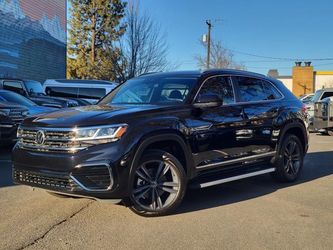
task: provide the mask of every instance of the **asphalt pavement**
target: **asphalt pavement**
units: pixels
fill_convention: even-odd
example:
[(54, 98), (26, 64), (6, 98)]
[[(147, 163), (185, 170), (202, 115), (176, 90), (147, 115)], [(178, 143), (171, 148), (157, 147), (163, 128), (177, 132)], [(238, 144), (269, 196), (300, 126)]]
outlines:
[(182, 205), (176, 214), (157, 218), (145, 218), (137, 216), (126, 207), (87, 199), (55, 197), (42, 190), (34, 190), (25, 186), (12, 185), (11, 178), (10, 148), (0, 149), (0, 249), (194, 249), (333, 249), (333, 137), (311, 134), (309, 153), (306, 157), (303, 173), (299, 181), (293, 184), (279, 184), (270, 179), (269, 174), (199, 190), (189, 190)]

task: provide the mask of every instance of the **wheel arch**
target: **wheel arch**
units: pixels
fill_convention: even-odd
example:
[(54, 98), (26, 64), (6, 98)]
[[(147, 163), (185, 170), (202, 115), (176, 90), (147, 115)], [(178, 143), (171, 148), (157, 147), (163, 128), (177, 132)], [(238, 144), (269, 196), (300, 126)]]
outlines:
[[(145, 151), (150, 150), (164, 150), (174, 155), (183, 165), (186, 176), (191, 176), (192, 172), (191, 166), (193, 166), (193, 160), (191, 156), (191, 152), (184, 139), (180, 135), (173, 133), (165, 133), (157, 135), (151, 135), (145, 136), (145, 138), (139, 142), (131, 163), (130, 170), (130, 176), (132, 176), (133, 171), (134, 167), (138, 164)], [(172, 150), (168, 150), (168, 146), (171, 147), (176, 147), (177, 151)], [(175, 154), (176, 151), (176, 155)]]
[(277, 146), (277, 150), (279, 153), (279, 150), (282, 144), (284, 138), (286, 134), (293, 134), (299, 138), (305, 148), (303, 148), (304, 152), (307, 152), (308, 146), (308, 132), (304, 124), (301, 120), (296, 119), (291, 122), (286, 124), (282, 129), (280, 132), (279, 138)]

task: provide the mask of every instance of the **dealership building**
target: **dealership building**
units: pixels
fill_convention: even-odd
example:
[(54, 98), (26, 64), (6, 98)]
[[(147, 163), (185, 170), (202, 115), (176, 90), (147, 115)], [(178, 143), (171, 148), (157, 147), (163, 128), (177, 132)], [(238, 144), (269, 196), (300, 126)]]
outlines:
[(324, 88), (333, 88), (333, 71), (316, 71), (312, 65), (311, 67), (311, 62), (306, 62), (304, 63), (300, 62), (296, 62), (296, 65), (292, 69), (292, 75), (284, 76), (279, 75), (277, 70), (270, 70), (268, 74), (273, 77), (283, 82), (285, 86), (297, 96), (300, 96), (304, 94), (310, 93), (314, 93), (316, 90)]
[(0, 77), (15, 77), (43, 81), (48, 78), (66, 78), (66, 43), (67, 39), (66, 32), (66, 0), (0, 0)]

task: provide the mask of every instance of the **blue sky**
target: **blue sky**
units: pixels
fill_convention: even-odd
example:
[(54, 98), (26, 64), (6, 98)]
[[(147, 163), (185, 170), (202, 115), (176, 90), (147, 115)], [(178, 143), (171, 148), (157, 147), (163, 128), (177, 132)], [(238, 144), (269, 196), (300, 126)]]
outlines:
[[(205, 19), (223, 19), (223, 21), (215, 23), (212, 32), (212, 38), (221, 41), (225, 47), (237, 51), (270, 57), (305, 58), (333, 58), (333, 0), (319, 0), (315, 1), (309, 0), (234, 0), (230, 1), (224, 0), (208, 0), (204, 1), (196, 0), (187, 1), (183, 0), (141, 0), (142, 9), (148, 12), (167, 34), (167, 41), (169, 45), (169, 59), (181, 64), (180, 69), (193, 69), (197, 67), (194, 58), (196, 54), (205, 53), (198, 41), (207, 29)], [(266, 74), (269, 68), (277, 68), (282, 75), (290, 75), (294, 61), (279, 61), (250, 56), (234, 52), (235, 60), (244, 63), (248, 70)], [(333, 69), (333, 61), (317, 61), (312, 63), (317, 70), (328, 70)]]
[[(220, 40), (225, 47), (234, 51), (234, 59), (238, 62), (242, 62), (251, 71), (267, 74), (269, 69), (278, 69), (281, 75), (290, 75), (294, 61), (285, 61), (268, 59), (246, 55), (238, 52), (243, 52), (262, 56), (282, 58), (333, 58), (333, 0), (327, 0), (237, 0), (177, 0), (141, 0), (141, 8), (151, 16), (166, 34), (169, 51), (169, 60), (180, 65), (179, 70), (192, 69), (198, 68), (194, 57), (199, 54), (206, 55), (199, 42), (203, 34), (207, 32), (206, 19), (224, 19), (215, 23), (212, 32), (212, 39)], [(333, 60), (328, 61), (312, 61), (316, 70), (333, 70)]]

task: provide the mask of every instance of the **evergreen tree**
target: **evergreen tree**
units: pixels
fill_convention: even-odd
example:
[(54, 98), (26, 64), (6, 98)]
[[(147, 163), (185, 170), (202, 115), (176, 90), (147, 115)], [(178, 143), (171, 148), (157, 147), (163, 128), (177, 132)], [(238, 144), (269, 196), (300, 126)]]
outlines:
[[(124, 33), (126, 28), (122, 21), (123, 20), (126, 4), (123, 0), (71, 0), (71, 14), (68, 46), (67, 77), (71, 78), (116, 80), (118, 77), (116, 72), (119, 72), (119, 63), (117, 62), (120, 58), (120, 50), (116, 43)], [(118, 69), (115, 70), (116, 64)]]

